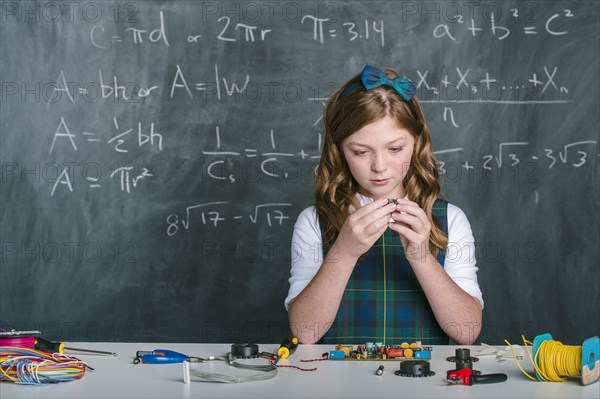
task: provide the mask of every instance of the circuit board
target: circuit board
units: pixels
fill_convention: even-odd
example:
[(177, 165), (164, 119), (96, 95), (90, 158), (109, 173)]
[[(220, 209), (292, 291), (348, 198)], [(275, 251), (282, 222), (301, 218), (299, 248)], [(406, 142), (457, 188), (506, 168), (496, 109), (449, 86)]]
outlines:
[(328, 356), (328, 360), (381, 361), (400, 361), (414, 359), (430, 360), (432, 348), (423, 346), (418, 341), (410, 344), (405, 342), (399, 345), (388, 345), (368, 343), (354, 346), (350, 345), (337, 345), (334, 350), (329, 351)]

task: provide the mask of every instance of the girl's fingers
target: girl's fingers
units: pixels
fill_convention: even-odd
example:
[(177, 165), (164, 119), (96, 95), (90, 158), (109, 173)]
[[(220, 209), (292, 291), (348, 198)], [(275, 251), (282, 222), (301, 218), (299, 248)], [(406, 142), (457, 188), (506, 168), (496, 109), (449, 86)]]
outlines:
[(390, 215), (395, 209), (395, 204), (388, 204), (387, 199), (381, 199), (372, 202), (360, 208), (350, 215), (341, 230), (339, 236), (340, 241), (349, 252), (357, 252), (364, 253), (383, 233), (387, 228)]
[(393, 212), (395, 208), (392, 203), (392, 206), (385, 206), (372, 212), (364, 217), (360, 220), (359, 229), (364, 231), (367, 236), (369, 240), (374, 242), (386, 230), (389, 222), (391, 213)]
[(362, 207), (351, 215), (352, 216), (357, 227), (364, 229), (369, 228), (367, 227), (376, 222), (378, 226), (382, 220), (389, 220), (390, 214), (396, 210), (396, 205), (392, 203), (388, 203), (386, 199), (374, 201)]
[(418, 235), (408, 226), (398, 222), (399, 223), (391, 223), (389, 224), (389, 228), (395, 231), (405, 238), (410, 242), (411, 242), (415, 241), (418, 237)]
[(424, 211), (420, 208), (418, 204), (411, 202), (399, 202), (396, 208), (398, 211), (415, 215), (422, 213), (424, 214)]
[(416, 216), (406, 213), (394, 212), (391, 216), (396, 222), (404, 224), (416, 231), (420, 231), (424, 229), (425, 226), (422, 219)]

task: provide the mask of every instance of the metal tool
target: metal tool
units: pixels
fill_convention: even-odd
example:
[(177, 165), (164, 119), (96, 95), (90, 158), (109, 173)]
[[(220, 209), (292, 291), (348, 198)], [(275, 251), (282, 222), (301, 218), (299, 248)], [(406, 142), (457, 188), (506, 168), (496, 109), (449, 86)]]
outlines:
[(71, 351), (87, 353), (97, 354), (102, 355), (117, 356), (116, 352), (103, 351), (87, 349), (70, 347), (66, 347), (63, 342), (56, 342), (44, 339), (45, 338), (37, 337), (35, 339), (35, 349), (45, 352), (58, 353), (64, 353), (64, 351)]
[(472, 369), (468, 368), (457, 370), (451, 370), (447, 372), (447, 377), (444, 381), (450, 384), (457, 384), (461, 383), (464, 385), (485, 384), (503, 382), (507, 380), (508, 376), (502, 373), (488, 374), (484, 374), (478, 375), (474, 374)]
[(263, 351), (259, 353), (259, 357), (269, 360), (275, 363), (277, 363), (278, 362), (280, 358), (279, 355), (272, 353)]

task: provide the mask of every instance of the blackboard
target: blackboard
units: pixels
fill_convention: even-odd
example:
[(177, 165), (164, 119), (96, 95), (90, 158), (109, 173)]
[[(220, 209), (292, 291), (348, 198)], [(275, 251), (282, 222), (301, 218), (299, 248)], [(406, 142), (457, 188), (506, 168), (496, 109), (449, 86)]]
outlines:
[(368, 64), (396, 69), (414, 81), (432, 133), (442, 178), (443, 196), (466, 211), (474, 231), (480, 283), (485, 298), (484, 323), (479, 341), (496, 345), (550, 331), (560, 341), (574, 345), (599, 332), (599, 87), (599, 3), (595, 1), (444, 2), (286, 1), (263, 2), (123, 1), (62, 2), (2, 1), (0, 10), (1, 110), (1, 236), (0, 327), (42, 331), (47, 338), (69, 341), (278, 342), (289, 331), (283, 302), (288, 288), (293, 223), (301, 210), (312, 204), (314, 175), (322, 140), (322, 112), (330, 92)]

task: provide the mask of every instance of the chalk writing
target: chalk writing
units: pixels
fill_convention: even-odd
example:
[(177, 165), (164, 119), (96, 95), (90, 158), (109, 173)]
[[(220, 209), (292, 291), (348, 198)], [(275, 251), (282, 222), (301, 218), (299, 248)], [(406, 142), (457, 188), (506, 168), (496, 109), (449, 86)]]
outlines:
[[(148, 33), (148, 29), (139, 29), (131, 27), (125, 29), (125, 34), (130, 33), (130, 37), (133, 44), (142, 44), (146, 42), (153, 43), (161, 42), (168, 47), (170, 46), (166, 35), (164, 15), (162, 9), (159, 13), (160, 26), (156, 29), (153, 30)], [(108, 45), (106, 38), (100, 38), (100, 34), (105, 32), (104, 25), (96, 25), (91, 28), (89, 36), (93, 46), (102, 49), (107, 49)], [(111, 35), (110, 42), (113, 43), (119, 43), (123, 42), (123, 35)]]
[(569, 93), (568, 87), (555, 83), (555, 77), (558, 71), (558, 66), (550, 68), (542, 64), (544, 79), (539, 81), (537, 71), (533, 71), (530, 76), (522, 77), (513, 83), (499, 83), (498, 79), (487, 72), (482, 76), (473, 77), (470, 68), (455, 67), (453, 74), (444, 73), (442, 79), (428, 78), (429, 70), (415, 70), (418, 77), (416, 81), (417, 90), (421, 90), (420, 102), (428, 103), (492, 103), (517, 104), (538, 103), (557, 104), (570, 102), (570, 98), (552, 99), (543, 99), (540, 95), (545, 94), (550, 85), (552, 89), (547, 91), (557, 95), (565, 95)]
[(291, 218), (283, 211), (294, 204), (290, 203), (267, 203), (255, 205), (253, 213), (243, 214), (226, 215), (227, 210), (227, 206), (232, 204), (231, 201), (215, 201), (213, 202), (201, 203), (189, 206), (185, 209), (185, 215), (182, 217), (175, 213), (168, 215), (166, 219), (167, 227), (166, 232), (168, 236), (173, 236), (179, 232), (180, 227), (186, 230), (191, 229), (192, 214), (198, 223), (204, 226), (220, 227), (224, 223), (228, 221), (236, 221), (248, 219), (253, 225), (263, 221), (269, 227), (281, 226), (285, 220)]
[[(239, 39), (230, 36), (230, 32), (228, 32), (229, 26), (230, 28), (231, 18), (227, 16), (222, 16), (216, 21), (219, 22), (223, 21), (224, 25), (223, 29), (221, 31), (217, 37), (217, 39), (224, 41), (235, 42)], [(249, 24), (237, 23), (234, 29), (235, 31), (239, 31), (244, 33), (245, 42), (255, 42), (255, 38), (254, 34), (258, 27), (259, 26), (247, 25)], [(265, 40), (266, 35), (272, 31), (271, 29), (261, 29), (255, 33), (259, 33), (258, 39), (261, 41)]]
[(138, 182), (140, 179), (153, 176), (147, 168), (143, 168), (142, 173), (137, 175), (132, 175), (131, 171), (134, 170), (134, 166), (125, 166), (119, 168), (112, 173), (111, 172), (110, 178), (116, 175), (120, 177), (119, 178), (121, 190), (129, 193), (132, 186), (136, 187)]
[[(456, 29), (451, 28), (449, 24), (440, 24), (435, 27), (432, 32), (434, 38), (438, 39), (447, 38), (453, 41), (457, 41), (457, 31), (466, 29), (471, 35), (471, 37), (476, 37), (481, 34), (484, 30), (479, 23), (472, 18), (466, 23), (464, 15), (458, 14), (453, 17), (459, 25)], [(547, 18), (544, 25), (544, 32), (552, 36), (560, 36), (565, 35), (569, 32), (563, 28), (556, 28), (560, 25), (560, 19), (567, 18), (572, 18), (574, 15), (571, 9), (566, 9), (561, 13), (556, 13)], [(499, 41), (506, 39), (511, 35), (511, 30), (505, 25), (501, 25), (496, 15), (492, 12), (489, 19), (489, 24), (484, 28), (489, 30), (493, 38)], [(530, 25), (529, 21), (519, 24), (519, 29), (522, 25), (524, 35), (535, 35), (539, 34), (537, 25)], [(514, 8), (511, 10), (513, 19), (520, 19), (520, 14), (518, 9)]]
[[(345, 21), (341, 22), (328, 18), (322, 18), (308, 14), (302, 16), (300, 22), (312, 27), (312, 39), (323, 44), (326, 38), (334, 39), (340, 37), (345, 38), (349, 43), (358, 40), (374, 40), (380, 43), (381, 47), (385, 47), (384, 19), (377, 20)], [(162, 9), (159, 13), (159, 26), (152, 30), (129, 27), (125, 28), (123, 34), (110, 34), (103, 24), (97, 24), (91, 27), (88, 35), (91, 45), (102, 50), (109, 50), (112, 45), (118, 45), (125, 42), (140, 45), (160, 43), (170, 47), (166, 26), (165, 15)], [(224, 15), (215, 20), (221, 27), (215, 38), (216, 40), (231, 43), (252, 43), (265, 42), (271, 35), (273, 31), (272, 27), (267, 27), (238, 22), (233, 24), (231, 16)], [(192, 44), (201, 42), (205, 34), (192, 31), (180, 40)]]
[[(141, 180), (146, 178), (153, 177), (153, 175), (148, 168), (144, 167), (139, 168), (135, 165), (126, 165), (122, 166), (116, 165), (109, 177), (112, 181), (117, 183), (121, 191), (127, 193), (131, 193), (134, 188), (136, 188)], [(75, 192), (75, 181), (74, 167), (78, 163), (70, 163), (61, 169), (56, 179), (47, 179), (53, 184), (49, 196), (53, 197), (58, 188), (63, 186), (70, 192)], [(86, 165), (82, 174), (90, 189), (97, 189), (102, 187), (101, 178), (102, 174), (101, 169), (94, 164)], [(92, 172), (96, 174), (91, 177)]]
[[(116, 117), (113, 117), (113, 123), (116, 134), (107, 140), (105, 144), (110, 144), (116, 152), (125, 153), (129, 151), (124, 145), (125, 145), (129, 135), (137, 137), (137, 146), (141, 147), (148, 144), (158, 149), (158, 151), (162, 151), (163, 135), (155, 131), (155, 127), (154, 122), (150, 122), (149, 130), (143, 126), (142, 122), (138, 120), (137, 129), (134, 133), (134, 128), (130, 128), (125, 130), (121, 130)], [(74, 151), (79, 151), (75, 142), (76, 134), (71, 133), (69, 128), (63, 116), (61, 116), (60, 121), (54, 134), (52, 140), (50, 147), (49, 154), (52, 154), (58, 139), (64, 140), (68, 140), (68, 143)], [(99, 134), (96, 132), (83, 131), (82, 135), (87, 143), (99, 143), (102, 139), (95, 137)]]
[[(381, 42), (381, 47), (385, 46), (384, 24), (383, 20), (375, 21), (364, 20), (364, 25), (358, 25), (353, 22), (342, 22), (342, 32), (348, 35), (348, 40), (352, 41), (359, 39), (369, 40), (370, 35)], [(312, 15), (304, 15), (301, 21), (303, 24), (307, 21), (307, 24), (313, 23), (313, 40), (317, 41), (322, 44), (325, 42), (324, 28), (324, 24), (332, 25), (330, 18), (318, 18)], [(332, 26), (328, 26), (327, 32), (327, 36), (333, 38), (337, 37), (339, 28)]]
[[(216, 151), (209, 151), (203, 150), (202, 154), (208, 156), (217, 156), (229, 158), (234, 157), (256, 158), (260, 156), (265, 158), (260, 163), (260, 172), (269, 177), (288, 179), (292, 171), (295, 172), (295, 169), (286, 170), (285, 166), (276, 171), (275, 166), (279, 158), (299, 158), (303, 160), (319, 159), (320, 155), (311, 155), (302, 149), (297, 152), (287, 152), (277, 151), (275, 140), (275, 134), (273, 129), (269, 131), (270, 136), (271, 150), (260, 152), (255, 148), (246, 148), (242, 151), (221, 151), (221, 134), (219, 126), (215, 126), (216, 144)], [(207, 168), (207, 172), (211, 179), (228, 181), (234, 184), (237, 180), (236, 173), (223, 173), (221, 167), (225, 164), (225, 160), (221, 160), (211, 161)]]
[[(594, 140), (583, 140), (565, 144), (558, 150), (547, 148), (542, 148), (543, 155), (536, 153), (536, 148), (532, 148), (530, 142), (502, 142), (498, 144), (498, 151), (497, 155), (491, 154), (484, 154), (481, 158), (481, 162), (473, 161), (464, 161), (463, 166), (464, 169), (473, 169), (476, 165), (487, 171), (491, 171), (496, 168), (516, 167), (523, 161), (535, 162), (537, 164), (543, 162), (548, 169), (552, 169), (559, 161), (564, 165), (579, 168), (583, 166), (588, 162), (590, 157), (593, 160), (597, 150), (598, 141)], [(465, 148), (454, 148), (435, 151), (434, 152), (438, 159), (438, 170), (441, 175), (446, 173), (446, 167), (447, 162), (439, 159), (444, 157), (448, 154), (455, 153), (465, 153)]]

